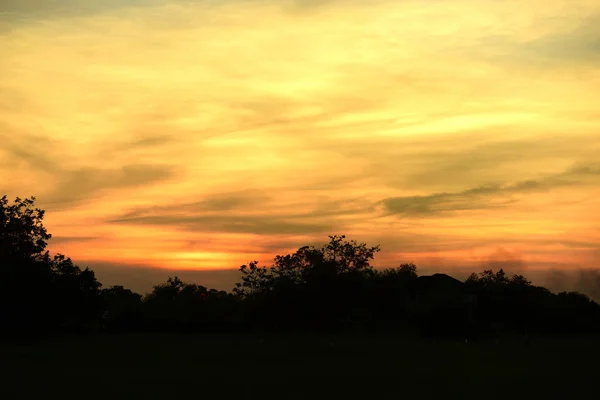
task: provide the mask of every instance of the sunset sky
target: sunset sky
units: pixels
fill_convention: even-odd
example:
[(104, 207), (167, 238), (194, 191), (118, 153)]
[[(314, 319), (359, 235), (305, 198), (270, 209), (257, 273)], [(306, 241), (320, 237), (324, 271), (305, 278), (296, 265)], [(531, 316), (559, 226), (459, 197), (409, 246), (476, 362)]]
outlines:
[[(45, 224), (52, 236), (48, 250), (65, 254), (82, 266), (92, 266), (103, 283), (145, 288), (165, 280), (169, 272), (157, 268), (195, 271), (232, 270), (254, 259), (269, 265), (275, 255), (291, 253), (303, 245), (326, 243), (328, 235), (338, 234), (382, 248), (373, 265), (386, 268), (413, 261), (420, 269), (445, 272), (503, 266), (510, 271), (570, 271), (600, 268), (600, 99), (600, 2), (596, 0), (369, 0), (102, 0), (1, 0), (0, 11), (0, 196), (37, 197), (37, 206), (47, 210)], [(197, 275), (206, 284), (231, 288), (234, 275), (229, 272)]]

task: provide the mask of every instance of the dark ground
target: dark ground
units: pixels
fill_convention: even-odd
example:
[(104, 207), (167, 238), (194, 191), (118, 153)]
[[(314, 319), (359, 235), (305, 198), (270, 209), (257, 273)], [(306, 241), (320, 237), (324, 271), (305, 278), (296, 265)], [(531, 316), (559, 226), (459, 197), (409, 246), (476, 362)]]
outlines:
[(176, 335), (130, 334), (54, 339), (32, 345), (3, 344), (0, 348), (1, 399), (55, 399), (76, 398), (84, 400), (102, 398), (159, 399), (192, 398), (255, 399), (355, 399), (450, 398), (463, 399), (530, 398), (585, 399), (600, 398), (600, 338), (532, 338), (528, 344), (521, 338), (473, 343), (419, 340), (388, 336), (322, 336)]

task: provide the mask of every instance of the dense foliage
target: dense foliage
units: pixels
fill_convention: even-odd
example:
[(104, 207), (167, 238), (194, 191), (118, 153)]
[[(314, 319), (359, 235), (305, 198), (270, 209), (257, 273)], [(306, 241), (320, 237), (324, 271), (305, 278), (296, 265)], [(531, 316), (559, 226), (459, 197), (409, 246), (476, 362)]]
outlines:
[(507, 333), (538, 334), (565, 334), (600, 333), (600, 306), (585, 295), (575, 292), (552, 293), (543, 287), (535, 286), (522, 275), (507, 276), (502, 270), (472, 274), (464, 283), (444, 274), (419, 277), (415, 264), (403, 264), (394, 269), (376, 270), (369, 264), (380, 247), (345, 240), (345, 236), (330, 236), (327, 244), (321, 247), (303, 246), (293, 254), (276, 257), (272, 267), (262, 267), (255, 261), (240, 267), (240, 280), (231, 293), (185, 283), (176, 277), (154, 287), (152, 292), (143, 296), (121, 286), (103, 288), (89, 268), (81, 269), (63, 255), (50, 256), (45, 249), (50, 236), (43, 225), (44, 210), (33, 209), (35, 199), (17, 199), (10, 205), (5, 195), (0, 201), (0, 322), (4, 334), (20, 335), (58, 333), (68, 331), (102, 331), (258, 332), (394, 332), (419, 335), (470, 338)]

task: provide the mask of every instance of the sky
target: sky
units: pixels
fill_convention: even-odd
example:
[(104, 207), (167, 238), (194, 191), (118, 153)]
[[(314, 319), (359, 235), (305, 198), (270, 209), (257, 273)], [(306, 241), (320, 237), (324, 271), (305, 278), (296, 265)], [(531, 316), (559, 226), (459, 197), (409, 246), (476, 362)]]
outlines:
[(10, 198), (36, 196), (36, 205), (46, 210), (45, 225), (53, 236), (48, 247), (94, 269), (101, 282), (146, 290), (174, 274), (218, 288), (232, 288), (238, 267), (255, 259), (268, 266), (275, 255), (292, 253), (301, 246), (325, 244), (334, 233), (381, 248), (373, 263), (378, 269), (413, 261), (420, 270), (451, 273), (496, 268), (540, 276), (563, 284), (569, 272), (573, 282), (596, 279), (600, 291), (600, 22), (598, 0), (370, 0), (219, 0), (3, 0), (0, 5), (0, 190)]

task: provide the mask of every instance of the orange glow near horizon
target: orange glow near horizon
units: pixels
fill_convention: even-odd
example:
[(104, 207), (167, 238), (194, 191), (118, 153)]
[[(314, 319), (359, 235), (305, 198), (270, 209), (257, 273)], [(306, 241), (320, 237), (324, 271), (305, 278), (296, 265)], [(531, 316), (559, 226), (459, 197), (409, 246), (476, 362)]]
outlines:
[(600, 4), (596, 1), (409, 1), (376, 0), (369, 2), (334, 0), (305, 4), (299, 1), (244, 0), (205, 1), (129, 0), (92, 5), (82, 0), (72, 0), (60, 10), (31, 0), (0, 7), (0, 191), (12, 198), (36, 195), (38, 206), (47, 210), (45, 224), (52, 235), (49, 250), (66, 254), (82, 265), (92, 262), (191, 270), (232, 269), (256, 259), (268, 265), (275, 255), (289, 253), (301, 246), (323, 244), (331, 233), (383, 248), (373, 263), (380, 268), (407, 262), (438, 268), (476, 268), (498, 261), (524, 269), (600, 267), (600, 86)]

